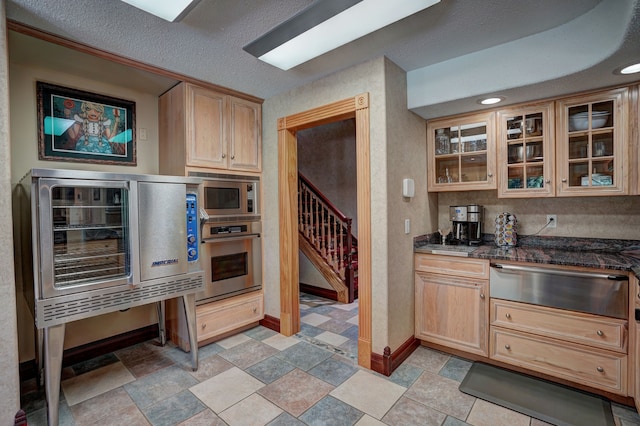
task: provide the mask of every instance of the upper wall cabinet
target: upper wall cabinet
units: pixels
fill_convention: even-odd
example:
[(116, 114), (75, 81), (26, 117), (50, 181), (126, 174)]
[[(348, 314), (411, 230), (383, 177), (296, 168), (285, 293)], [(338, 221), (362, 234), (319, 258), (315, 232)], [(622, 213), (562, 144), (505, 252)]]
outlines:
[(186, 168), (211, 169), (220, 169), (238, 171), (261, 172), (261, 105), (256, 103), (219, 93), (187, 83), (181, 83), (160, 97), (159, 106), (160, 147), (159, 158), (161, 172), (178, 175), (186, 175)]
[(496, 189), (495, 166), (496, 153), (495, 142), (495, 112), (484, 113), (465, 115), (430, 121), (427, 125), (428, 171), (428, 191), (453, 191)]
[(578, 196), (625, 195), (630, 193), (628, 160), (629, 148), (629, 88), (618, 89), (561, 99), (557, 103), (557, 133), (556, 137), (557, 173), (557, 196)]
[(503, 198), (519, 198), (546, 197), (555, 195), (554, 184), (554, 106), (553, 102), (538, 104), (533, 104), (502, 110), (497, 112), (498, 129), (497, 133), (498, 155), (498, 197)]

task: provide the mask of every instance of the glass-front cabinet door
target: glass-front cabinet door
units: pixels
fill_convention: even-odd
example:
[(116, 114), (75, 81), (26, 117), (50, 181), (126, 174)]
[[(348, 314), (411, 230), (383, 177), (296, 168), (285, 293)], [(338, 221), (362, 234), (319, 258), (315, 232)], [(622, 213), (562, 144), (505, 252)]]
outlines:
[(495, 112), (465, 115), (429, 121), (427, 125), (427, 152), (429, 168), (428, 173), (428, 191), (456, 191), (490, 189), (496, 189), (495, 168), (495, 133), (494, 128)]
[(557, 195), (561, 196), (588, 195), (625, 195), (629, 193), (628, 176), (628, 125), (628, 89), (624, 88), (558, 100), (558, 115), (559, 119), (557, 140), (558, 174), (559, 181)]
[(554, 173), (553, 135), (554, 127), (554, 105), (552, 101), (548, 103), (527, 105), (499, 111), (497, 115), (498, 119), (498, 196), (502, 198), (517, 198), (546, 197), (555, 195), (553, 179)]

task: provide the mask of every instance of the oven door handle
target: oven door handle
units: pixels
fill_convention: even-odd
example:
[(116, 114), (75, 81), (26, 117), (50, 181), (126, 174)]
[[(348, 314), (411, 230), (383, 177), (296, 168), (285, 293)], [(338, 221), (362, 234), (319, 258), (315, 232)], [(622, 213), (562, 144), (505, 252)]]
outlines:
[(243, 234), (245, 235), (230, 236), (226, 237), (208, 238), (202, 240), (202, 243), (206, 244), (215, 243), (219, 243), (224, 242), (241, 240), (259, 238), (261, 234)]

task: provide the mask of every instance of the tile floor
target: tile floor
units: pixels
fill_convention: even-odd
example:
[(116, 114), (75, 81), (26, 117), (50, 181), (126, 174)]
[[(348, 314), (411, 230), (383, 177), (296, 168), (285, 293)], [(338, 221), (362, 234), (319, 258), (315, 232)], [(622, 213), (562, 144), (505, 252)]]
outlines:
[[(469, 361), (422, 347), (417, 350), (388, 378), (357, 366), (357, 304), (343, 305), (304, 294), (301, 299), (301, 331), (297, 336), (286, 337), (260, 326), (201, 348), (199, 370), (191, 371), (190, 356), (170, 343), (163, 347), (153, 340), (105, 355), (64, 369), (60, 405), (60, 425), (311, 425), (412, 425), (541, 426), (545, 423), (462, 393), (457, 388), (471, 365)], [(23, 404), (30, 426), (46, 425), (46, 414), (42, 393), (36, 390), (34, 380), (23, 383)], [(614, 404), (614, 415), (618, 426), (640, 425), (640, 416), (630, 408)]]

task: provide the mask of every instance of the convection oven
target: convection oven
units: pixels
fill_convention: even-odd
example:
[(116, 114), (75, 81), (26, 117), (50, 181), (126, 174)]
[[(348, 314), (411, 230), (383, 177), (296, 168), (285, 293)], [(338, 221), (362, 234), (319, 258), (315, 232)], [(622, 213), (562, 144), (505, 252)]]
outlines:
[[(30, 252), (32, 259), (21, 259), (32, 267), (33, 286), (24, 285), (25, 297), (35, 319), (38, 373), (44, 376), (49, 425), (57, 425), (61, 367), (66, 323), (150, 303), (157, 303), (161, 343), (164, 343), (164, 300), (181, 296), (184, 305), (191, 344), (193, 369), (197, 368), (197, 342), (195, 334), (195, 294), (205, 288), (200, 252), (199, 201), (201, 182), (200, 178), (123, 174), (53, 169), (34, 169), (21, 180), (19, 201), (24, 201), (24, 209), (30, 211), (31, 225), (22, 231), (24, 244), (33, 246)], [(22, 272), (30, 268), (23, 264)]]

